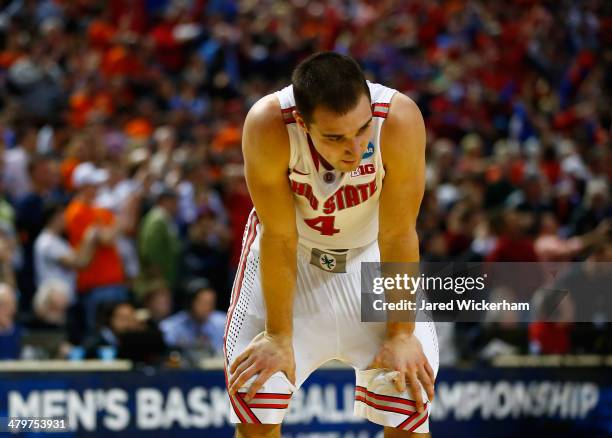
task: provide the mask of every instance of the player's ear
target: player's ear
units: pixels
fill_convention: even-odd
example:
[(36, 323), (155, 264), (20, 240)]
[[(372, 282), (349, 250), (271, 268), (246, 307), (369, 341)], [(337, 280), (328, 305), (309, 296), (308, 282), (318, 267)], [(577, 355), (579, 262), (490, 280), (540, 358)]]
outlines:
[(308, 126), (307, 125), (305, 121), (299, 112), (300, 111), (294, 110), (292, 114), (297, 123), (299, 127), (307, 133), (309, 132)]

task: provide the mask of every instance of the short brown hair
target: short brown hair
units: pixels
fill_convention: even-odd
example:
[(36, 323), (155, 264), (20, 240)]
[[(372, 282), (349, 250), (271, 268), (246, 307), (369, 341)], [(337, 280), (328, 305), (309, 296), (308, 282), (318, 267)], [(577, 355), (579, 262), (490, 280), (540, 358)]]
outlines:
[(363, 93), (371, 100), (369, 88), (362, 70), (357, 62), (348, 56), (333, 52), (319, 52), (307, 58), (297, 66), (292, 75), (293, 90), (297, 109), (307, 123), (311, 123), (314, 111), (318, 106), (322, 106), (340, 115), (345, 114), (356, 106)]

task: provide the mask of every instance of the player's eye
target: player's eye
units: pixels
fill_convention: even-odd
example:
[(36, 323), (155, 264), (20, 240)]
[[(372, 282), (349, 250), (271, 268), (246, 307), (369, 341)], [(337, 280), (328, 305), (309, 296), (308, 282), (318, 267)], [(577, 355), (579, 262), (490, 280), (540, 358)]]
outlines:
[(366, 132), (367, 129), (369, 128), (370, 124), (369, 122), (367, 125), (363, 127), (358, 131), (357, 135), (360, 135)]

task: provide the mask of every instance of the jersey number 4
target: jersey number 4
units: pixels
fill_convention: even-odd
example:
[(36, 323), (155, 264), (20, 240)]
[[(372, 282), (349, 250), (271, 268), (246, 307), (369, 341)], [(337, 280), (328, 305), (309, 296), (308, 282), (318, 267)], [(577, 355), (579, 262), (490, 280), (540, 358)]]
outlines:
[(304, 221), (307, 225), (313, 229), (319, 231), (323, 235), (328, 236), (332, 236), (335, 234), (340, 232), (340, 230), (335, 228), (334, 227), (335, 216), (320, 216), (315, 218), (309, 219), (304, 219)]

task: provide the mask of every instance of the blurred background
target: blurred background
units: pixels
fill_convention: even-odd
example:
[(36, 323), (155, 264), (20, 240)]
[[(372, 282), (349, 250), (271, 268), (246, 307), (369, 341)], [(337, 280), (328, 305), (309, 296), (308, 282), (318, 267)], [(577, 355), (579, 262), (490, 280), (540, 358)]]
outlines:
[[(604, 0), (577, 1), (289, 0), (5, 0), (0, 2), (0, 355), (4, 362), (0, 415), (43, 416), (46, 404), (31, 401), (41, 388), (55, 388), (40, 370), (54, 370), (62, 390), (73, 388), (86, 404), (88, 391), (124, 385), (127, 422), (116, 429), (101, 420), (90, 429), (68, 397), (60, 404), (74, 425), (72, 433), (146, 430), (146, 420), (156, 435), (230, 436), (221, 362), (225, 314), (239, 257), (244, 224), (252, 206), (244, 179), (241, 151), (242, 121), (256, 100), (287, 85), (294, 65), (316, 50), (334, 50), (355, 57), (370, 79), (410, 95), (422, 111), (427, 129), (426, 191), (418, 222), (422, 260), (437, 262), (611, 262), (612, 97), (612, 3)], [(440, 352), (439, 405), (430, 422), (437, 437), (453, 431), (488, 435), (541, 430), (537, 436), (571, 430), (604, 437), (612, 433), (611, 324), (594, 313), (590, 323), (508, 321), (439, 324)], [(375, 436), (377, 429), (351, 418), (351, 396), (343, 395), (353, 382), (352, 372), (341, 369), (321, 371), (305, 389), (286, 431), (304, 436)], [(172, 386), (181, 387), (186, 422), (163, 416), (165, 402), (150, 417), (138, 412), (140, 386), (158, 386), (159, 396), (170, 404)], [(199, 384), (205, 392), (187, 396), (187, 390)], [(94, 403), (92, 418), (99, 419), (104, 409)]]

